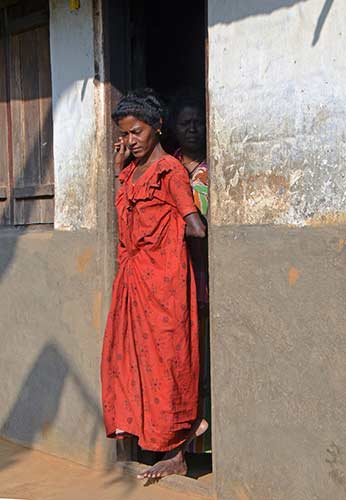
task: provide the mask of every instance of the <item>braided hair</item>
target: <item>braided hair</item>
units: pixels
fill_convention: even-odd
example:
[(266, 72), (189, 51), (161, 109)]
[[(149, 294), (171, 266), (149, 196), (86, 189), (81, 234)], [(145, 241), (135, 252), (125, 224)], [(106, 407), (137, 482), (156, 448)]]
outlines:
[(121, 98), (116, 108), (112, 114), (113, 120), (118, 124), (121, 119), (128, 116), (132, 116), (146, 123), (155, 129), (159, 129), (165, 112), (163, 104), (158, 96), (153, 89), (149, 88), (144, 89), (139, 89), (128, 92), (125, 96)]

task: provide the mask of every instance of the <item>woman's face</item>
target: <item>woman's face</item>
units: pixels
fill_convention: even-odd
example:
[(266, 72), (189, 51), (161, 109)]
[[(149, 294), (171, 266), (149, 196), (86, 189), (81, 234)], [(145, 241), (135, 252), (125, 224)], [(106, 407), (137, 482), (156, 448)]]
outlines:
[(130, 115), (119, 120), (120, 135), (123, 139), (125, 146), (130, 150), (134, 157), (140, 159), (149, 156), (159, 141), (157, 132), (151, 126), (135, 117)]
[(176, 124), (176, 134), (180, 147), (184, 148), (192, 152), (199, 151), (204, 148), (205, 142), (205, 124), (203, 116), (200, 110), (194, 107), (187, 106), (178, 113)]

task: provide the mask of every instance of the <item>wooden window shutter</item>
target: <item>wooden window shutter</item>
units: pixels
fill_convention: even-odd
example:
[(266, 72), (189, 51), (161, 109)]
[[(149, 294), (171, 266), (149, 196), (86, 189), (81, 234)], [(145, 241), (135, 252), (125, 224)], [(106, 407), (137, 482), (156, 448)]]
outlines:
[(54, 223), (54, 180), (51, 81), (48, 10), (41, 10), (21, 16), (9, 16), (8, 22), (10, 54), (10, 87), (12, 142), (13, 168), (13, 191), (14, 225), (26, 224)]
[(9, 183), (10, 162), (8, 142), (8, 99), (6, 81), (6, 73), (4, 69), (6, 66), (6, 58), (5, 54), (6, 46), (5, 41), (4, 26), (0, 18), (0, 225), (5, 225), (10, 223), (10, 181)]

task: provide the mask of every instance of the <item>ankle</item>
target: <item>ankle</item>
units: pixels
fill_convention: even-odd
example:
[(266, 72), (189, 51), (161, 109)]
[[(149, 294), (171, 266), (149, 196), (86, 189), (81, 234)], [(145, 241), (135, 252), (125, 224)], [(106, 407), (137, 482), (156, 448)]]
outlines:
[(179, 450), (175, 449), (166, 453), (163, 459), (164, 460), (173, 460), (177, 462), (182, 462), (184, 461), (184, 457), (185, 451), (181, 448), (177, 449)]
[(175, 456), (176, 457), (172, 457), (178, 462), (184, 462), (185, 458), (185, 452), (181, 449), (180, 449)]

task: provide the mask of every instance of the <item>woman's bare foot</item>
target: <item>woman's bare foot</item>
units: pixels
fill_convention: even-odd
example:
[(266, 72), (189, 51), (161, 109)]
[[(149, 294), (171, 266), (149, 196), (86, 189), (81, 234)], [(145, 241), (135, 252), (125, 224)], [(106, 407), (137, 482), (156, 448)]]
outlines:
[(157, 480), (167, 476), (175, 474), (180, 475), (186, 475), (187, 471), (187, 466), (185, 460), (183, 451), (181, 449), (172, 456), (172, 453), (167, 453), (165, 457), (162, 461), (157, 462), (156, 464), (137, 476), (138, 479), (144, 479)]
[(179, 447), (177, 449), (167, 453), (162, 461), (157, 462), (156, 464), (137, 476), (138, 479), (144, 479), (157, 480), (167, 476), (175, 474), (180, 475), (187, 475), (187, 465), (185, 459), (185, 452), (188, 446), (194, 438), (201, 436), (208, 428), (208, 422), (204, 419), (197, 419), (191, 429), (191, 431), (186, 441)]

